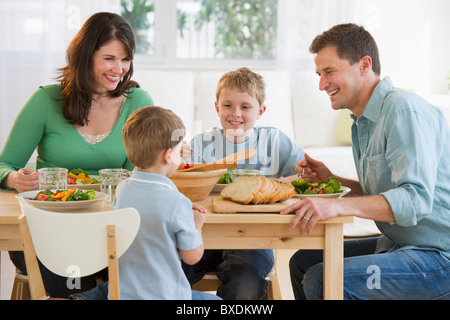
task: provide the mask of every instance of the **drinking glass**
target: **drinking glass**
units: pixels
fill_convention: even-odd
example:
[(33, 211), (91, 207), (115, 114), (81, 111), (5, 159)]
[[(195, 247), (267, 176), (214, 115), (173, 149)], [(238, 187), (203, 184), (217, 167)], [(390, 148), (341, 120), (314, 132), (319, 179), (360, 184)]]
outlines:
[(245, 177), (250, 177), (259, 176), (261, 175), (261, 171), (260, 170), (252, 169), (235, 169), (237, 170), (233, 170), (232, 173), (233, 181), (235, 181)]
[(58, 190), (67, 189), (67, 177), (68, 169), (64, 168), (42, 168), (38, 169), (39, 179), (39, 190), (53, 189)]
[(117, 185), (123, 180), (127, 179), (131, 174), (131, 172), (125, 169), (102, 169), (99, 171), (100, 187), (100, 191), (108, 195), (107, 201), (112, 201), (115, 196)]

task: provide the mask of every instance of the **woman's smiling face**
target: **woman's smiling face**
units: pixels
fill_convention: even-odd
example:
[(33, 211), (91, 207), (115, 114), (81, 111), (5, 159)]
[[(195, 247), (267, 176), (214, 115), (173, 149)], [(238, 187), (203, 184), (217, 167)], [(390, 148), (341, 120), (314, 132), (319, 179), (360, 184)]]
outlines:
[(124, 75), (130, 70), (131, 60), (124, 45), (118, 40), (113, 40), (100, 47), (93, 55), (93, 70), (95, 79), (97, 83), (96, 88), (98, 92), (103, 94), (109, 91), (114, 91)]
[(240, 143), (248, 139), (252, 132), (256, 121), (259, 119), (267, 107), (261, 106), (256, 98), (248, 93), (234, 88), (225, 88), (221, 91), (218, 102), (216, 101), (215, 105), (226, 139), (232, 142)]

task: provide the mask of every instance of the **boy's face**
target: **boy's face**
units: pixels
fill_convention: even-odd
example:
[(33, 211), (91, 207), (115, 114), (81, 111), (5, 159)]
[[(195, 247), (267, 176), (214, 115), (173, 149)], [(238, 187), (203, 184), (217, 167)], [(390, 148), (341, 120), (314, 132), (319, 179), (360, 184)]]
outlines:
[(221, 91), (218, 102), (216, 101), (215, 105), (226, 139), (235, 143), (240, 143), (248, 139), (253, 130), (256, 120), (260, 119), (266, 108), (265, 106), (261, 106), (256, 98), (247, 93), (234, 88), (225, 88)]

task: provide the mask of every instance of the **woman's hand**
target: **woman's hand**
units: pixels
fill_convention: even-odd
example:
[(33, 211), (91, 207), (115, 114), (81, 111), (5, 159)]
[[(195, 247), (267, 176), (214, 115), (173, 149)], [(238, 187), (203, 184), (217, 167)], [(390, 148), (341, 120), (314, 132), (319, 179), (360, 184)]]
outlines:
[(39, 183), (39, 177), (37, 172), (34, 172), (31, 168), (27, 167), (19, 170), (11, 172), (5, 180), (5, 184), (7, 188), (16, 189), (19, 193), (27, 191), (32, 191), (38, 189)]

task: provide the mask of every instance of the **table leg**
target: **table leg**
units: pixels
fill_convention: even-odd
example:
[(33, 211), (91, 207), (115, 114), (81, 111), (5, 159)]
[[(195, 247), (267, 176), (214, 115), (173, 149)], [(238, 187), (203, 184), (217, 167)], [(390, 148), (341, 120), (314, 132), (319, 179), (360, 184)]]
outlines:
[(323, 254), (324, 256), (324, 288), (323, 292), (325, 300), (343, 300), (343, 224), (325, 224), (325, 241)]

